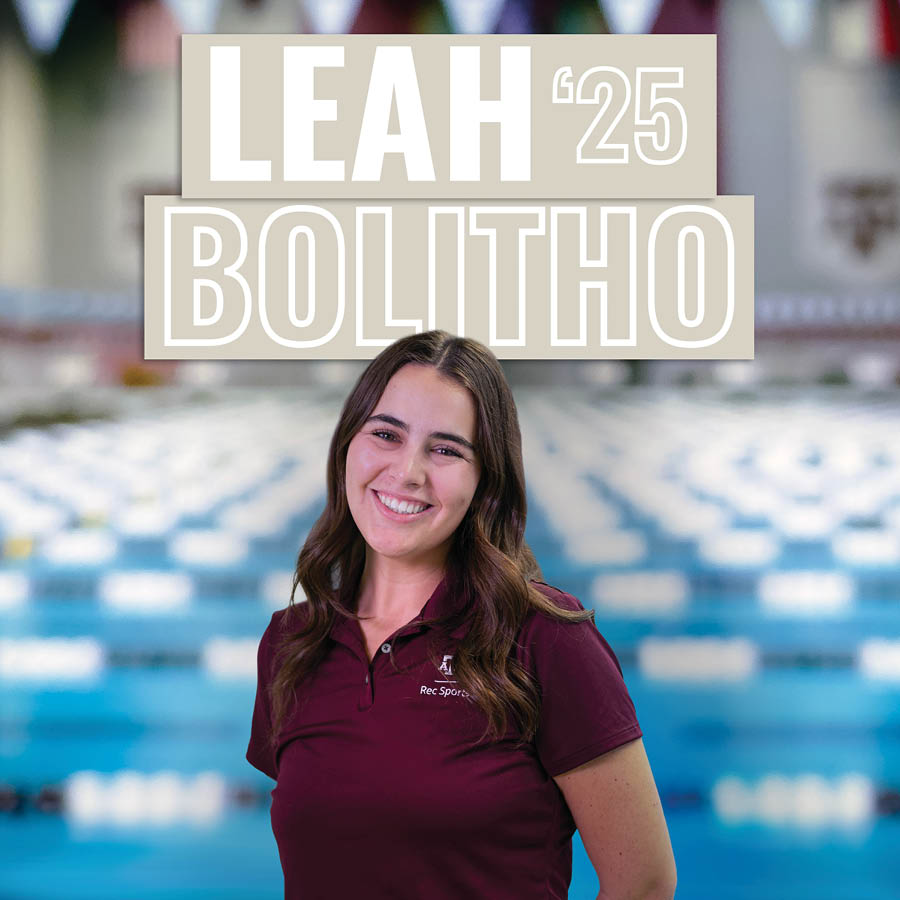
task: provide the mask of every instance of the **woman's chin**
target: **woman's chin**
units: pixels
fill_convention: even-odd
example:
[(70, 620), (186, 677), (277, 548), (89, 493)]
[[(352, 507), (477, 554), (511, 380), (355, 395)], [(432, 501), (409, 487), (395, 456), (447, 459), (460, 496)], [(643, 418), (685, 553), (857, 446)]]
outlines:
[(429, 545), (424, 546), (416, 542), (409, 542), (393, 541), (376, 538), (371, 540), (364, 535), (370, 553), (373, 553), (385, 559), (413, 564), (427, 562), (432, 562), (434, 558), (440, 554), (439, 548)]
[(368, 544), (371, 551), (378, 555), (387, 559), (398, 560), (413, 560), (428, 553), (414, 546), (402, 545), (397, 545), (385, 542), (376, 542)]

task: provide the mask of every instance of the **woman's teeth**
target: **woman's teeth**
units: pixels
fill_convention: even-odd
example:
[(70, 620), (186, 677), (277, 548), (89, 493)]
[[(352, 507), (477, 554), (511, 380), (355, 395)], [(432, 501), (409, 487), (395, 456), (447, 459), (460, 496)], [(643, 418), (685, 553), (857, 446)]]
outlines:
[(417, 504), (406, 501), (401, 501), (394, 498), (389, 495), (376, 492), (376, 495), (382, 503), (384, 505), (395, 512), (403, 514), (413, 514), (418, 513), (428, 508), (429, 504)]

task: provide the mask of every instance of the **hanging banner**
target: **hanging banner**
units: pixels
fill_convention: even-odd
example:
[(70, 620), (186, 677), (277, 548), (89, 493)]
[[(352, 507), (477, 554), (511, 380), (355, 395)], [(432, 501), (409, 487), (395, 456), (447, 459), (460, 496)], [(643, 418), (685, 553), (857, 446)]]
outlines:
[[(792, 123), (793, 173), (793, 234), (798, 242), (793, 253), (815, 274), (825, 273), (830, 281), (850, 285), (895, 287), (900, 279), (900, 153), (900, 123), (893, 105), (894, 73), (888, 66), (847, 67), (836, 62), (818, 61), (798, 66), (792, 107), (798, 111)], [(835, 108), (845, 111), (840, 118), (832, 115)]]

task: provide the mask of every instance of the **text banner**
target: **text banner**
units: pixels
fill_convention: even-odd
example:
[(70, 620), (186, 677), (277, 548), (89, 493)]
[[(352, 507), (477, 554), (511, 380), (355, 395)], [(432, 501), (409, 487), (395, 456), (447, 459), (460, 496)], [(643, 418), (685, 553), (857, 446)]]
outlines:
[(724, 195), (711, 201), (507, 202), (494, 204), (399, 201), (388, 204), (364, 204), (338, 200), (325, 203), (217, 202), (150, 196), (145, 199), (145, 354), (148, 359), (369, 358), (400, 336), (436, 327), (483, 341), (501, 358), (751, 359), (753, 355), (753, 197)]
[(716, 35), (352, 35), (184, 35), (182, 46), (182, 196), (190, 198), (491, 198), (713, 198), (716, 194)]

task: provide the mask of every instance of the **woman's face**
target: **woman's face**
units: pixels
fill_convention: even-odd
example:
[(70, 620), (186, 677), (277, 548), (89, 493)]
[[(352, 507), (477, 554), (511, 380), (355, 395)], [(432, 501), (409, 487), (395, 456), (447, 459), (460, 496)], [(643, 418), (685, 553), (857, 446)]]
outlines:
[(351, 515), (371, 551), (391, 559), (420, 564), (443, 565), (450, 547), (453, 534), (467, 512), (479, 482), (480, 465), (475, 449), (476, 417), (475, 400), (469, 391), (427, 365), (408, 364), (394, 373), (372, 413), (349, 444), (346, 463), (346, 492)]

